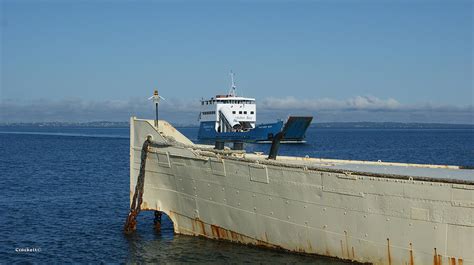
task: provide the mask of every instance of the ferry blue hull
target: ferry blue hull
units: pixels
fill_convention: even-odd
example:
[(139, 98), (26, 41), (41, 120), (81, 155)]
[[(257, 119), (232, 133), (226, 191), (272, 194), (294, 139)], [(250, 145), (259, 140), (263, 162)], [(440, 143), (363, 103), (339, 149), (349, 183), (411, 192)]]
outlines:
[(252, 142), (265, 141), (271, 138), (279, 132), (280, 132), (283, 126), (283, 122), (279, 121), (275, 123), (257, 125), (256, 128), (246, 132), (217, 132), (215, 129), (215, 122), (201, 122), (198, 134), (198, 140), (210, 140), (239, 141)]
[[(256, 142), (268, 142), (272, 141), (273, 137), (283, 129), (284, 123), (283, 121), (278, 121), (274, 123), (256, 125), (256, 128), (246, 132), (217, 132), (215, 129), (215, 122), (211, 121), (209, 122), (201, 122), (198, 134), (198, 139), (205, 141), (212, 141), (216, 140), (233, 141)], [(287, 122), (285, 130), (285, 135), (282, 141), (287, 142), (304, 142), (305, 134), (308, 127), (311, 121), (306, 118), (296, 118), (291, 120), (291, 122)]]

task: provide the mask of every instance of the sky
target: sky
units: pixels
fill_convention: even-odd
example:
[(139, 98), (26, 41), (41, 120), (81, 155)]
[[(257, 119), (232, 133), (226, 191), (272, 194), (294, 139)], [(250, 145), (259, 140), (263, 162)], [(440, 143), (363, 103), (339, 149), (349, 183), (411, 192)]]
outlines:
[(160, 106), (162, 117), (178, 124), (197, 123), (199, 100), (228, 92), (230, 85), (229, 71), (236, 72), (237, 95), (257, 98), (257, 120), (263, 122), (293, 114), (315, 115), (314, 122), (355, 121), (474, 123), (473, 39), (474, 29), (474, 2), (458, 0), (444, 1), (417, 0), (351, 1), (177, 1), (46, 1), (0, 0), (1, 43), (0, 122), (126, 120), (132, 115), (153, 117), (152, 104), (146, 101), (155, 88), (167, 99)]

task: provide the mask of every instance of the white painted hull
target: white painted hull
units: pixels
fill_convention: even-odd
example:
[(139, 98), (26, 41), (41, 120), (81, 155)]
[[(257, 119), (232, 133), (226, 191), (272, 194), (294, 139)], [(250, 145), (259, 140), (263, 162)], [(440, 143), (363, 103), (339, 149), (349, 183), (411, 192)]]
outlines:
[[(474, 185), (468, 181), (454, 183), (436, 180), (419, 180), (372, 174), (345, 173), (335, 170), (316, 170), (306, 166), (313, 161), (308, 159), (291, 166), (278, 162), (268, 163), (262, 156), (249, 154), (228, 156), (215, 154), (211, 152), (177, 146), (150, 148), (146, 169), (145, 186), (142, 209), (163, 211), (173, 220), (175, 233), (201, 236), (283, 249), (291, 251), (323, 255), (362, 262), (380, 264), (474, 264)], [(132, 199), (140, 165), (140, 150), (146, 136), (150, 134), (157, 143), (166, 141), (156, 132), (152, 122), (131, 118), (131, 128), (130, 195)], [(171, 136), (180, 142), (188, 145), (192, 144), (167, 123), (160, 121), (162, 135)]]

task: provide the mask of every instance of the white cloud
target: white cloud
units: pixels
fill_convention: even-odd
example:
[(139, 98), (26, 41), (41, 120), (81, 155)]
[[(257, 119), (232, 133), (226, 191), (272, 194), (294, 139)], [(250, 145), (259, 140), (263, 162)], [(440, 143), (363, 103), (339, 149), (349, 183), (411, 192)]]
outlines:
[(323, 110), (393, 110), (398, 108), (402, 105), (397, 100), (390, 98), (385, 100), (372, 96), (359, 96), (345, 100), (338, 100), (326, 98), (320, 99), (298, 99), (294, 97), (278, 98), (268, 98), (261, 101), (262, 105), (258, 108), (271, 109), (302, 110), (316, 111)]

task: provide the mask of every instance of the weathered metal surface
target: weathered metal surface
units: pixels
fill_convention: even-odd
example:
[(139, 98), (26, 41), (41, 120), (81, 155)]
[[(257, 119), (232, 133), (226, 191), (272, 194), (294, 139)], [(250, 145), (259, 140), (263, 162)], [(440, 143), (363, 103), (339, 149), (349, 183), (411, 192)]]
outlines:
[[(176, 233), (187, 234), (306, 253), (323, 255), (376, 264), (474, 264), (474, 187), (472, 171), (464, 171), (455, 167), (432, 166), (378, 163), (372, 164), (389, 168), (399, 166), (410, 169), (449, 170), (449, 177), (414, 176), (384, 172), (367, 172), (338, 167), (343, 164), (363, 165), (371, 162), (328, 160), (278, 157), (277, 161), (266, 160), (264, 156), (226, 151), (218, 154), (208, 147), (193, 145), (180, 134), (175, 136), (171, 125), (160, 120), (160, 135), (149, 121), (131, 119), (131, 175), (130, 191), (134, 190), (140, 164), (140, 147), (147, 135), (151, 135), (156, 146), (150, 148), (146, 170), (147, 177), (144, 188), (142, 210), (157, 210), (165, 212), (172, 219)], [(451, 178), (459, 174), (468, 177), (461, 181)], [(178, 144), (169, 145), (171, 136)]]

